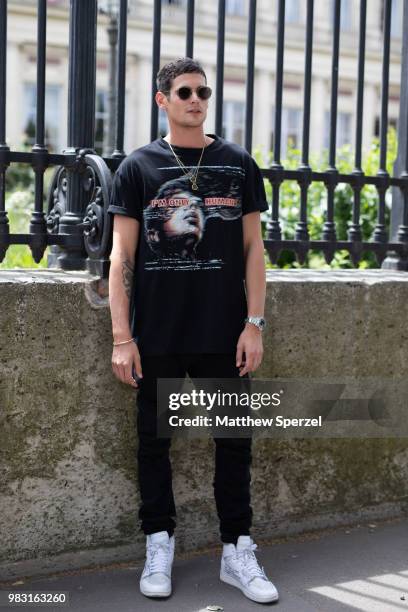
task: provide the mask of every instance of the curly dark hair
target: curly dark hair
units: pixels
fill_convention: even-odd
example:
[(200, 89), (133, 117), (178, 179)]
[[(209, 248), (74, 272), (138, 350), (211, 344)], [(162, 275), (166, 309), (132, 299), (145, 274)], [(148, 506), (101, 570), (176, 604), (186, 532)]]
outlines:
[(207, 84), (207, 78), (202, 65), (198, 61), (188, 57), (184, 57), (168, 63), (163, 66), (158, 72), (156, 80), (157, 89), (167, 95), (170, 91), (174, 79), (181, 74), (190, 73), (198, 73), (203, 75)]

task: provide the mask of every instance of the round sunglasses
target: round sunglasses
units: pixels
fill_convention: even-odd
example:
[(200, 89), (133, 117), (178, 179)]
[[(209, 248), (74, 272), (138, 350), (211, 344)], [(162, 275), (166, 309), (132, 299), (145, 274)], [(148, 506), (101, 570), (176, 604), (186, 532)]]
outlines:
[[(200, 86), (195, 90), (197, 95), (200, 99), (205, 100), (209, 99), (212, 93), (212, 89), (207, 86)], [(192, 94), (193, 89), (187, 86), (183, 86), (176, 90), (175, 90), (180, 99), (185, 100), (189, 99)]]

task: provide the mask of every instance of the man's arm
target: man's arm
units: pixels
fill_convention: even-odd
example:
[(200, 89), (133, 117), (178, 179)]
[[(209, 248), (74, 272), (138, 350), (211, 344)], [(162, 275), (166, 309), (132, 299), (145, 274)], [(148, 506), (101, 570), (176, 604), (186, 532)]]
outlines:
[[(110, 256), (109, 291), (109, 299), (112, 323), (112, 331), (114, 342), (121, 342), (132, 338), (129, 319), (129, 311), (135, 263), (135, 255), (139, 238), (140, 224), (138, 220), (125, 215), (115, 214), (114, 218), (112, 250)], [(137, 376), (142, 377), (140, 357), (136, 344), (132, 342), (114, 347), (112, 358), (112, 365), (115, 375), (123, 382), (129, 384), (132, 378), (132, 367), (134, 363)]]
[[(264, 316), (266, 289), (266, 275), (264, 255), (264, 248), (261, 229), (260, 212), (254, 211), (243, 216), (243, 240), (245, 264), (245, 281), (247, 297), (248, 316)], [(262, 332), (254, 325), (248, 322), (240, 336), (237, 347), (237, 366), (241, 367), (240, 376), (257, 369), (262, 361), (263, 353)], [(245, 351), (245, 366), (242, 367), (242, 356)]]
[(266, 275), (264, 253), (264, 247), (261, 228), (260, 213), (257, 211), (243, 215), (243, 233), (245, 268), (245, 282), (247, 294), (248, 316), (264, 316), (264, 312), (266, 292)]

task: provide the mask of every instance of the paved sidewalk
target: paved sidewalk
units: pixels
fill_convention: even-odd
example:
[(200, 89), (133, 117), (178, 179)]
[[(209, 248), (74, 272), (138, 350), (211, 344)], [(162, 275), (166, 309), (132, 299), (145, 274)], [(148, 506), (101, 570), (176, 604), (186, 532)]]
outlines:
[[(176, 558), (173, 570), (173, 595), (165, 600), (152, 600), (140, 595), (138, 587), (141, 566), (125, 564), (104, 568), (67, 573), (45, 578), (27, 579), (13, 586), (2, 585), (2, 589), (41, 591), (69, 591), (70, 605), (61, 607), (30, 606), (23, 608), (37, 611), (114, 612), (204, 612), (209, 605), (218, 605), (226, 612), (244, 612), (267, 609), (283, 612), (343, 612), (357, 610), (367, 612), (408, 612), (408, 518), (383, 522), (367, 523), (354, 527), (344, 527), (292, 538), (270, 544), (262, 543), (258, 540), (257, 556), (280, 592), (280, 601), (272, 604), (258, 604), (250, 601), (238, 590), (219, 581), (220, 549), (208, 552)], [(0, 611), (15, 608), (0, 606)]]

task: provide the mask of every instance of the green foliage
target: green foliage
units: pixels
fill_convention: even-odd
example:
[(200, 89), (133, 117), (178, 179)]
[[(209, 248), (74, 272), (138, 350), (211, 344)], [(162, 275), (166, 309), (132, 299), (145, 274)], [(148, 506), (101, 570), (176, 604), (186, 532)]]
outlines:
[[(8, 214), (9, 224), (11, 234), (28, 233), (31, 216), (34, 209), (34, 173), (32, 168), (28, 164), (22, 163), (12, 163), (7, 170), (6, 175), (6, 210)], [(28, 245), (10, 245), (7, 250), (5, 258), (0, 264), (0, 269), (37, 268), (47, 268), (47, 257), (49, 250), (47, 246), (44, 255), (39, 264), (35, 262), (32, 256), (31, 251)], [(54, 169), (48, 168), (44, 175), (44, 191), (47, 192), (51, 174)], [(19, 147), (19, 151), (30, 151), (31, 147), (24, 145)], [(44, 211), (45, 209), (45, 197), (44, 199)]]
[[(23, 163), (11, 163), (7, 170), (5, 183), (6, 185), (6, 192), (12, 193), (18, 190), (32, 190), (32, 188), (34, 177), (34, 172), (30, 165)], [(19, 149), (19, 151), (30, 152), (31, 148), (26, 145), (22, 145)]]
[(47, 247), (42, 258), (38, 264), (34, 260), (32, 256), (31, 251), (27, 245), (10, 245), (6, 253), (4, 260), (0, 264), (0, 269), (20, 269), (47, 268), (47, 258), (49, 251), (49, 247)]
[[(299, 219), (300, 205), (300, 189), (297, 182), (287, 180), (281, 185), (279, 210), (283, 239), (294, 239), (296, 225)], [(300, 265), (292, 251), (285, 250), (281, 252), (276, 266), (267, 261), (268, 268), (297, 268), (301, 267), (326, 269), (337, 268), (354, 268), (347, 250), (338, 250), (329, 266), (326, 262), (321, 251), (311, 250), (308, 254), (304, 265)], [(310, 238), (314, 240), (322, 239), (323, 225), (326, 219), (327, 191), (324, 183), (314, 182), (309, 186), (307, 206), (308, 226)], [(339, 183), (334, 193), (334, 217), (338, 240), (347, 240), (347, 230), (352, 217), (353, 190), (349, 184)], [(379, 199), (377, 189), (372, 185), (365, 185), (361, 192), (360, 220), (364, 242), (371, 240), (377, 219)], [(363, 158), (362, 169), (366, 175), (376, 176), (379, 168), (380, 151), (378, 138), (374, 138), (371, 147)], [(350, 145), (345, 145), (337, 150), (336, 167), (341, 174), (349, 174), (354, 170), (353, 155)], [(388, 131), (387, 172), (393, 176), (393, 164), (397, 155), (397, 135), (395, 129), (391, 126)], [(325, 149), (321, 154), (311, 154), (309, 163), (313, 171), (322, 172), (328, 168), (328, 153)], [(294, 170), (299, 167), (301, 159), (301, 151), (289, 146), (287, 157), (282, 163), (285, 169)], [(360, 269), (378, 267), (374, 254), (366, 251), (363, 255), (359, 265)], [(273, 158), (272, 153), (268, 153), (266, 161), (259, 149), (253, 154), (260, 167), (269, 167)], [(386, 195), (385, 220), (387, 231), (389, 231), (391, 202), (390, 188)], [(270, 211), (261, 214), (264, 238), (266, 234), (266, 224), (270, 217)], [(268, 200), (272, 201), (272, 186), (266, 179), (265, 186)]]
[[(10, 233), (14, 234), (21, 233), (28, 233), (29, 225), (32, 212), (34, 208), (33, 200), (34, 196), (30, 187), (26, 190), (17, 190), (10, 194), (6, 195), (6, 208), (10, 225)], [(0, 264), (0, 269), (33, 268), (47, 268), (47, 257), (49, 250), (47, 246), (44, 255), (39, 264), (35, 262), (32, 256), (31, 251), (28, 245), (10, 245), (6, 253), (5, 259)]]

